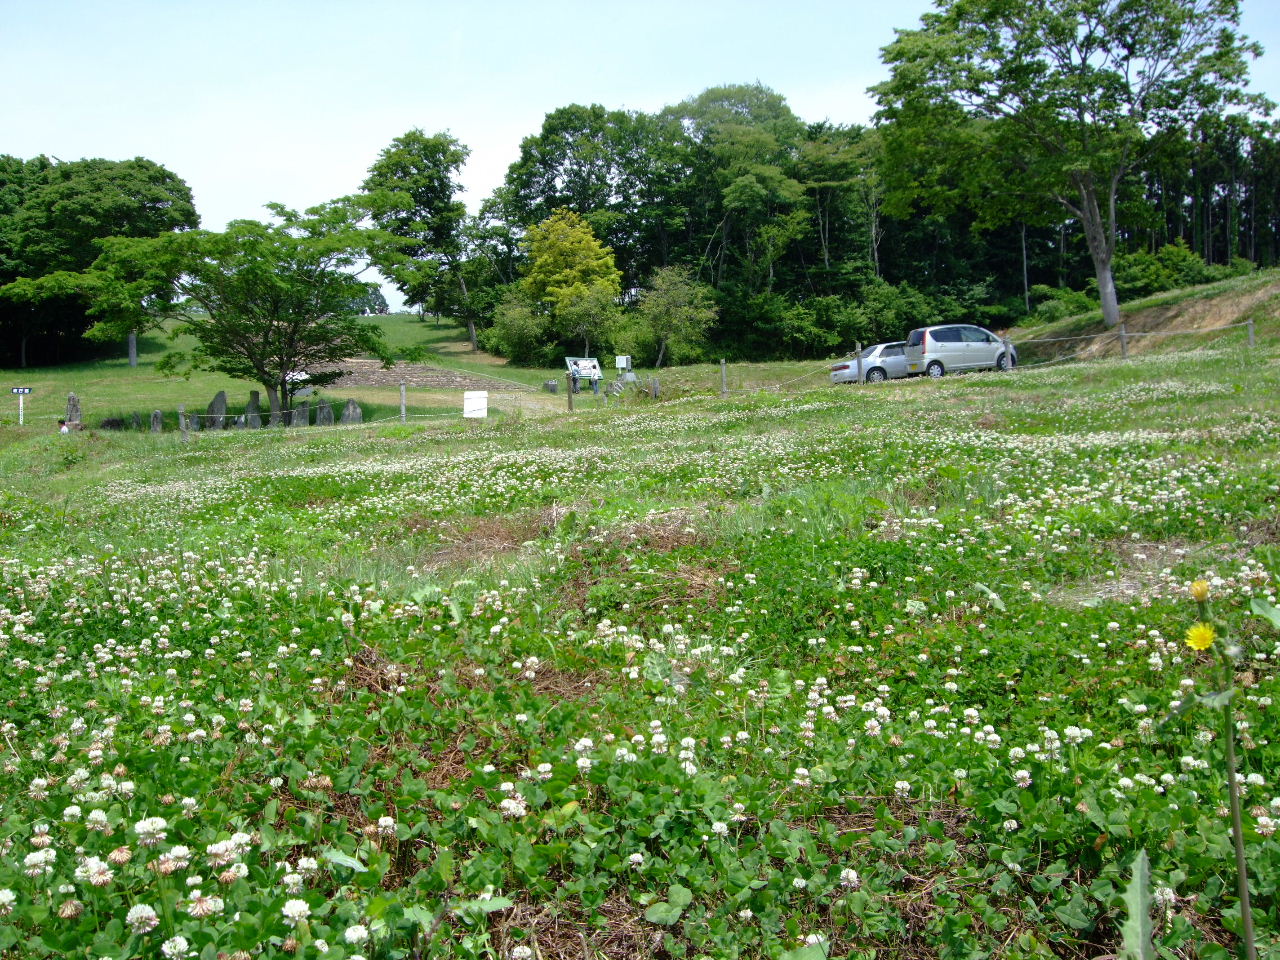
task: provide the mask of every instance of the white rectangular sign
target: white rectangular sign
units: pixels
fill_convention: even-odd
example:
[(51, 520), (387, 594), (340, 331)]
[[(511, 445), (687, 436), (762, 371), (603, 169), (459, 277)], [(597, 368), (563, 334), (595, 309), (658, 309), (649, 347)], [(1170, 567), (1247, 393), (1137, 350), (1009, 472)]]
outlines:
[(463, 398), (463, 418), (487, 418), (487, 404), (488, 396), (487, 391), (464, 391)]

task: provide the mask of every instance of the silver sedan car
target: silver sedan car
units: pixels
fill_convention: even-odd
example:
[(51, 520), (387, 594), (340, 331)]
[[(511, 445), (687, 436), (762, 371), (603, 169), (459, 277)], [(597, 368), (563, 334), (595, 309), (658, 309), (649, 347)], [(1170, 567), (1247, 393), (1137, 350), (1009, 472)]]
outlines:
[[(899, 341), (868, 346), (861, 353), (863, 381), (870, 383), (880, 382), (890, 379), (906, 378), (909, 374), (904, 352), (905, 342)], [(833, 384), (858, 382), (858, 364), (857, 357), (837, 363), (831, 367), (831, 380)]]

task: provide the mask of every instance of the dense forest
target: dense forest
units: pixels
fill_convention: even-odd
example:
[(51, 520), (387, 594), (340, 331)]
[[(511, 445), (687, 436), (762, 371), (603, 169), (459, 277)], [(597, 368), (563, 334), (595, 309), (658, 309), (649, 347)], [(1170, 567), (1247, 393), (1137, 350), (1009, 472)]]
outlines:
[[(523, 142), (502, 186), (469, 215), (456, 182), (470, 150), (448, 134), (410, 130), (375, 157), (355, 199), (386, 244), (369, 243), (376, 263), (413, 308), (463, 326), (474, 343), (523, 363), (551, 363), (580, 350), (635, 353), (639, 362), (824, 357), (932, 322), (963, 320), (1002, 330), (1033, 314), (1054, 316), (1096, 305), (1102, 285), (1102, 306), (1161, 291), (1280, 263), (1280, 138), (1264, 98), (1243, 94), (1244, 60), (1261, 52), (1211, 18), (1177, 37), (1131, 23), (1080, 24), (1078, 9), (1061, 13), (1073, 55), (1126, 77), (1131, 57), (1152, 65), (1172, 50), (1188, 64), (1186, 83), (1122, 91), (1100, 84), (1095, 109), (1077, 87), (1079, 70), (1057, 86), (1025, 87), (1025, 71), (950, 2), (884, 51), (892, 78), (875, 90), (882, 109), (871, 127), (796, 117), (783, 94), (760, 84), (717, 86), (652, 114), (577, 103), (556, 109)], [(0, 166), (0, 364), (59, 362), (83, 349), (81, 335), (112, 306), (75, 276), (94, 264), (98, 239), (194, 229), (199, 221), (182, 179), (147, 160), (59, 162), (2, 157)], [(958, 64), (985, 62), (997, 65), (973, 88), (991, 101), (977, 105)], [(1055, 62), (1044, 23), (1029, 21), (1036, 65)], [(1111, 30), (1110, 47), (1078, 51), (1082, 40)], [(1080, 96), (1093, 113), (1078, 130), (1071, 127)], [(1013, 84), (992, 95), (1005, 61)], [(964, 59), (954, 54), (956, 37), (971, 45)]]

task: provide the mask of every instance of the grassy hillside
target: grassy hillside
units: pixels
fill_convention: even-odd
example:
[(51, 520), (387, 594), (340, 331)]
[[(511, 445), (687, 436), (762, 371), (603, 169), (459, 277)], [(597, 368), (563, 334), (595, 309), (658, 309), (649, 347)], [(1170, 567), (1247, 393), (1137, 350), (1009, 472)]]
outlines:
[[(208, 435), (6, 432), (0, 435), (0, 723), (6, 760), (0, 767), (0, 957), (529, 958), (1090, 958), (1118, 952), (1130, 864), (1141, 849), (1151, 857), (1154, 931), (1163, 956), (1229, 958), (1240, 928), (1226, 819), (1220, 711), (1206, 704), (1170, 717), (1170, 705), (1222, 688), (1215, 652), (1239, 644), (1233, 675), (1247, 852), (1261, 952), (1280, 950), (1276, 690), (1280, 634), (1248, 606), (1277, 592), (1280, 455), (1273, 340), (1251, 364), (1224, 350), (850, 388), (762, 392), (476, 422), (445, 420), (347, 430)], [(1201, 617), (1185, 586), (1199, 576), (1210, 582), (1215, 648), (1197, 654), (1182, 638)]]
[[(1238, 326), (1252, 317), (1255, 325), (1255, 342), (1262, 338), (1273, 342), (1280, 336), (1280, 269), (1260, 271), (1211, 284), (1170, 291), (1122, 304), (1121, 310), (1127, 332), (1132, 335), (1128, 342), (1129, 355), (1247, 346), (1248, 329)], [(1048, 324), (1021, 324), (1010, 333), (1024, 362), (1080, 355), (1084, 359), (1121, 356), (1122, 348), (1118, 332), (1106, 330), (1100, 310)], [(1081, 337), (1042, 344), (1026, 341)]]

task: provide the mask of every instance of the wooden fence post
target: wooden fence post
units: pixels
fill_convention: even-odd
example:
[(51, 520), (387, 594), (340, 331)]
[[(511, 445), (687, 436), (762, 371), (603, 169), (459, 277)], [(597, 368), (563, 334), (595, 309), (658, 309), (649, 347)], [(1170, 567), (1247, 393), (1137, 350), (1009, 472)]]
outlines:
[(1255, 323), (1253, 317), (1251, 316), (1247, 319), (1248, 329), (1248, 346), (1251, 351), (1255, 348)]
[(726, 360), (722, 358), (720, 361), (720, 374), (721, 383), (720, 394), (722, 397), (727, 396), (728, 392), (727, 385), (727, 377)]
[(400, 399), (400, 418), (402, 423), (407, 422), (407, 408), (406, 385), (403, 381), (399, 383)]
[(860, 384), (864, 383), (864, 368), (862, 352), (862, 344), (859, 342), (855, 344), (856, 358), (856, 370), (857, 372), (856, 383)]
[(1119, 333), (1122, 351), (1122, 359), (1128, 359), (1128, 336), (1125, 324), (1121, 321)]
[(188, 441), (187, 423), (184, 403), (177, 406), (178, 418), (178, 424), (180, 432), (180, 438), (183, 443)]
[(574, 412), (574, 402), (573, 379), (572, 374), (566, 374), (566, 384), (567, 408), (569, 412)]

